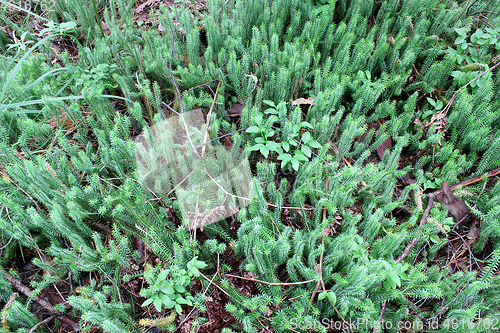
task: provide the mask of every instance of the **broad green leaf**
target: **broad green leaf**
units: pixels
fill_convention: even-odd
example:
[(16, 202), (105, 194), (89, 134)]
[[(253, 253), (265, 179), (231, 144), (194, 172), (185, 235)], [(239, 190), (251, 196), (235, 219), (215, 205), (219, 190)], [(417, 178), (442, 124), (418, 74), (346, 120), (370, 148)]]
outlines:
[(186, 290), (184, 286), (180, 285), (175, 285), (175, 290), (180, 293), (182, 293), (186, 292)]
[(153, 298), (148, 298), (147, 300), (142, 303), (141, 307), (143, 307), (147, 306), (153, 302)]
[(320, 293), (318, 297), (318, 300), (323, 300), (325, 297), (326, 299), (327, 293), (328, 292), (324, 291)]
[(163, 286), (159, 289), (164, 293), (167, 294), (171, 295), (169, 294), (173, 294), (175, 293), (174, 288), (173, 288), (170, 286)]
[(249, 148), (250, 151), (254, 151), (262, 149), (264, 146), (264, 145), (259, 143), (259, 144), (254, 145)]
[(275, 152), (279, 151), (280, 147), (281, 146), (277, 143), (273, 141), (268, 141), (266, 145), (267, 148), (272, 151), (277, 151)]
[(458, 37), (457, 37), (454, 43), (455, 44), (459, 44), (464, 43), (462, 42), (466, 39), (464, 37), (460, 36)]
[(292, 159), (292, 155), (285, 153), (284, 154), (280, 154), (277, 158), (279, 160), (286, 161), (290, 161)]
[(320, 149), (322, 148), (321, 144), (320, 144), (316, 141), (312, 139), (311, 139), (308, 144), (309, 146), (313, 148)]
[(281, 143), (281, 147), (287, 152), (289, 151), (290, 145), (286, 140), (285, 142), (283, 142)]
[(195, 256), (194, 260), (195, 259), (196, 259), (195, 261), (195, 265), (198, 269), (202, 269), (207, 267), (208, 266), (205, 262), (197, 260)]
[(298, 161), (300, 160), (304, 161), (308, 161), (308, 158), (300, 151), (296, 151), (294, 157), (292, 158)]
[(255, 142), (259, 144), (265, 144), (266, 142), (266, 140), (265, 139), (261, 137), (257, 137), (256, 139), (255, 137)]
[(308, 143), (311, 137), (310, 132), (304, 132), (302, 136), (302, 142), (306, 144)]
[(266, 100), (262, 101), (263, 103), (274, 108), (276, 108), (276, 106), (274, 102), (269, 100)]
[(267, 147), (263, 146), (260, 150), (261, 154), (266, 158), (268, 157), (269, 153), (269, 149)]
[(153, 302), (154, 304), (155, 309), (159, 312), (161, 312), (162, 306), (162, 300), (158, 297), (159, 298), (155, 298)]
[(330, 300), (335, 306), (336, 303), (336, 299), (337, 301), (336, 295), (333, 291), (329, 291), (327, 294), (327, 295)]
[(434, 110), (428, 110), (424, 112), (422, 116), (423, 121), (424, 120), (430, 117), (435, 113)]
[(454, 29), (457, 34), (465, 38), (467, 34), (466, 30), (463, 28), (456, 28)]
[(296, 171), (298, 171), (299, 167), (299, 161), (295, 159), (293, 159), (291, 160), (292, 168)]
[(161, 298), (162, 303), (168, 308), (172, 308), (174, 305), (174, 303), (168, 295), (162, 295)]
[(157, 278), (159, 280), (165, 280), (167, 277), (169, 273), (169, 270), (164, 270), (160, 272)]
[(187, 300), (185, 299), (181, 296), (179, 296), (178, 298), (177, 296), (176, 302), (179, 304), (187, 304)]
[(292, 156), (290, 154), (286, 153), (284, 154), (280, 154), (277, 159), (282, 161), (281, 166), (281, 168), (285, 168), (284, 167), (292, 158)]
[(255, 126), (251, 126), (247, 128), (246, 131), (248, 133), (259, 133), (260, 131), (259, 127)]
[(201, 276), (200, 275), (200, 274), (197, 268), (196, 267), (192, 267), (189, 272), (190, 272), (191, 275), (197, 277)]
[(186, 276), (186, 273), (182, 275), (177, 278), (177, 283), (180, 285), (184, 285), (182, 286), (186, 285), (186, 282), (189, 281)]
[(259, 125), (261, 125), (263, 120), (263, 118), (262, 114), (258, 113), (254, 118), (255, 123)]
[(176, 300), (177, 303), (180, 304), (186, 304), (192, 306), (192, 300), (194, 300), (194, 298), (190, 295), (185, 298), (181, 296), (179, 296)]
[(175, 307), (176, 312), (180, 315), (181, 313), (182, 315), (182, 307), (178, 304), (176, 304)]
[(309, 123), (305, 121), (300, 123), (301, 127), (306, 127), (310, 129), (314, 129), (312, 125)]
[(440, 242), (439, 237), (435, 235), (431, 235), (430, 238), (431, 241), (436, 244)]
[(392, 287), (395, 288), (401, 286), (401, 282), (399, 277), (397, 273), (398, 272), (393, 271), (389, 274), (388, 279)]
[(436, 106), (435, 101), (432, 99), (428, 97), (426, 98), (429, 103), (434, 107)]
[(482, 38), (478, 40), (477, 43), (477, 44), (482, 45), (486, 44), (487, 42), (488, 44), (488, 39), (487, 39)]
[(304, 154), (306, 156), (309, 158), (311, 157), (311, 153), (312, 153), (310, 148), (306, 146), (302, 146), (301, 149), (301, 150)]

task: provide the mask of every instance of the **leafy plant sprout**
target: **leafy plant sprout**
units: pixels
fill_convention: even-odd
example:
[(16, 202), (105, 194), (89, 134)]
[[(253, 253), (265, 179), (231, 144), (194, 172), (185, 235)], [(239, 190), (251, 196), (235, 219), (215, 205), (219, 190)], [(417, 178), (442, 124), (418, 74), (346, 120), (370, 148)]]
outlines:
[[(277, 160), (281, 160), (281, 168), (284, 169), (289, 162), (295, 171), (299, 170), (300, 161), (308, 161), (312, 154), (312, 149), (319, 149), (323, 147), (315, 140), (311, 136), (310, 132), (304, 131), (299, 141), (295, 138), (298, 138), (302, 129), (307, 128), (314, 129), (309, 123), (305, 121), (293, 125), (291, 133), (289, 133), (279, 142), (272, 140), (276, 133), (274, 125), (278, 120), (283, 124), (286, 120), (286, 113), (287, 115), (286, 105), (283, 101), (276, 105), (271, 101), (266, 100), (262, 102), (270, 107), (264, 111), (264, 114), (270, 115), (265, 122), (262, 114), (257, 114), (254, 118), (255, 125), (248, 128), (246, 132), (255, 135), (254, 141), (257, 143), (250, 147), (250, 151), (260, 151), (263, 156), (267, 158), (270, 152), (276, 152), (278, 156)], [(298, 146), (300, 143), (300, 149)]]
[(193, 306), (194, 297), (189, 294), (188, 288), (192, 278), (200, 276), (199, 269), (205, 268), (208, 265), (194, 257), (187, 264), (187, 269), (180, 269), (174, 266), (159, 270), (159, 267), (147, 269), (144, 273), (144, 277), (150, 286), (149, 288), (141, 289), (140, 295), (147, 298), (141, 305), (146, 306), (153, 304), (156, 310), (160, 313), (163, 307), (169, 309), (174, 308), (177, 313), (181, 314), (183, 305)]

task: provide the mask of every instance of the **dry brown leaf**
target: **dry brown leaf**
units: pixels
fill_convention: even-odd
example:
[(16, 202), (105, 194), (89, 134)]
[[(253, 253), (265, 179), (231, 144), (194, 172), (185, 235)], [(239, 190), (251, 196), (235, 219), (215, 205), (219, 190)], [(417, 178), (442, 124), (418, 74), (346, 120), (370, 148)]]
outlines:
[(392, 147), (392, 140), (390, 136), (389, 138), (384, 141), (377, 149), (376, 147), (376, 151), (380, 159), (382, 160), (386, 150)]
[(244, 107), (242, 104), (238, 103), (234, 103), (228, 110), (227, 108), (227, 113), (230, 117), (234, 117), (241, 116)]
[(479, 229), (477, 225), (477, 218), (473, 223), (467, 235), (467, 241), (466, 241), (469, 246), (470, 247), (473, 243), (477, 242), (476, 241), (479, 237)]
[(462, 221), (470, 212), (470, 210), (463, 200), (457, 198), (452, 192), (447, 182), (445, 180), (442, 185), (443, 195), (436, 198), (447, 208), (450, 213), (454, 218), (456, 222)]
[(145, 2), (137, 7), (137, 8), (133, 11), (137, 14), (142, 12), (145, 7), (157, 1), (155, 0), (149, 0)]
[(314, 101), (314, 98), (312, 97), (308, 97), (310, 98), (299, 98), (293, 101), (292, 100), (292, 105), (300, 105), (305, 104), (312, 105)]

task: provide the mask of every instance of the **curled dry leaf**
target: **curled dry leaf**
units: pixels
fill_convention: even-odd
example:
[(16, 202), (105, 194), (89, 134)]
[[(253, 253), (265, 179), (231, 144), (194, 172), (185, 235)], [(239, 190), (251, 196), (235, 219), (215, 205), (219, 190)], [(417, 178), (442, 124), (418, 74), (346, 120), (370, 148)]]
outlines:
[(428, 125), (429, 127), (433, 125), (434, 124), (436, 124), (436, 129), (438, 132), (439, 133), (444, 133), (446, 125), (447, 120), (446, 118), (446, 114), (442, 112), (432, 115), (430, 122)]
[(470, 247), (473, 243), (477, 242), (476, 241), (479, 237), (479, 229), (477, 225), (477, 219), (475, 219), (467, 235), (467, 243)]
[(443, 195), (436, 196), (438, 200), (447, 208), (450, 213), (454, 218), (456, 222), (462, 221), (470, 212), (470, 210), (463, 200), (456, 198), (452, 192), (447, 182), (445, 180), (442, 185)]
[(241, 116), (244, 107), (242, 104), (238, 103), (234, 103), (227, 111), (228, 116), (233, 117), (237, 117)]
[(144, 9), (145, 7), (150, 5), (151, 4), (156, 2), (156, 0), (149, 0), (145, 2), (138, 6), (134, 11), (137, 15), (137, 13), (141, 13)]
[(299, 98), (293, 101), (292, 100), (292, 105), (300, 105), (305, 104), (312, 105), (314, 102), (314, 98), (312, 97), (308, 97), (310, 98)]
[(387, 138), (378, 148), (376, 148), (376, 151), (380, 159), (382, 160), (386, 150), (392, 147), (392, 141), (391, 137)]

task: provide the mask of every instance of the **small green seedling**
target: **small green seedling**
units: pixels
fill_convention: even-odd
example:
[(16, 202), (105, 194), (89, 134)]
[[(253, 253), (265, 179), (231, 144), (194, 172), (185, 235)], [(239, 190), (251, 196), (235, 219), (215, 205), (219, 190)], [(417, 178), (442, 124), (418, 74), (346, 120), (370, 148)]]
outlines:
[(442, 101), (441, 100), (435, 101), (432, 99), (428, 97), (427, 96), (427, 100), (429, 103), (433, 108), (433, 109), (428, 110), (423, 113), (422, 118), (424, 120), (429, 118), (433, 115), (437, 113), (442, 110), (443, 106), (444, 106)]
[(321, 300), (325, 298), (326, 296), (335, 306), (336, 302), (336, 294), (332, 291), (324, 291), (320, 293), (318, 297), (318, 300)]
[(140, 290), (140, 295), (148, 299), (140, 306), (147, 306), (152, 303), (157, 311), (161, 312), (163, 306), (168, 309), (174, 308), (178, 314), (182, 314), (182, 306), (187, 305), (192, 306), (194, 299), (187, 289), (189, 286), (192, 278), (200, 276), (199, 269), (205, 268), (208, 265), (195, 257), (187, 263), (187, 269), (178, 269), (178, 267), (173, 266), (166, 268), (158, 273), (160, 267), (147, 269), (144, 273), (144, 277), (151, 287)]
[(448, 217), (443, 220), (443, 228), (447, 233), (451, 231), (451, 228), (455, 223), (453, 219), (454, 218)]
[[(276, 152), (278, 155), (277, 159), (281, 161), (281, 169), (285, 168), (289, 163), (296, 172), (299, 169), (300, 161), (306, 161), (312, 156), (312, 149), (320, 149), (321, 145), (317, 141), (313, 139), (309, 131), (304, 131), (299, 141), (298, 139), (303, 128), (313, 129), (312, 125), (305, 121), (292, 125), (290, 132), (284, 132), (274, 127), (273, 124), (279, 120), (282, 120), (282, 127), (287, 114), (286, 104), (282, 101), (276, 106), (274, 102), (265, 100), (263, 103), (269, 106), (263, 113), (269, 115), (267, 121), (264, 121), (263, 115), (259, 113), (254, 118), (255, 125), (248, 128), (245, 132), (257, 135), (255, 139), (256, 144), (250, 147), (250, 151), (254, 151), (259, 150), (264, 157), (268, 157), (270, 152)], [(277, 130), (283, 132), (282, 138), (281, 142), (269, 139), (275, 135)]]
[(401, 279), (408, 280), (408, 276), (405, 272), (410, 267), (409, 264), (394, 264), (392, 265), (385, 261), (383, 263), (385, 268), (390, 272), (387, 277), (383, 284), (384, 288), (388, 291), (392, 289), (396, 289), (397, 287), (401, 287)]

